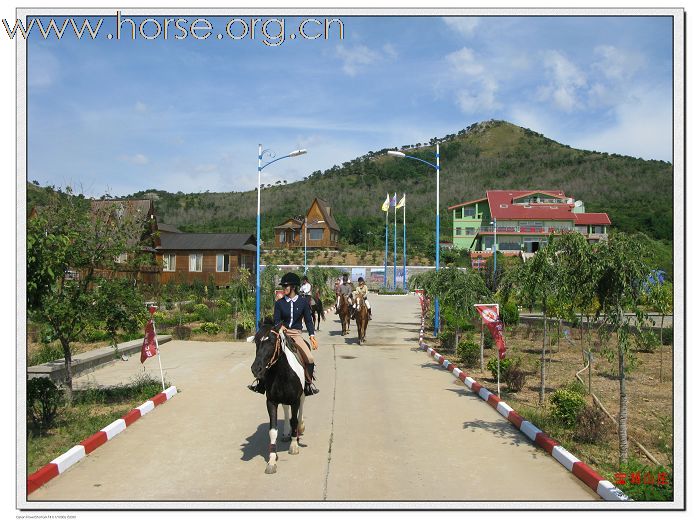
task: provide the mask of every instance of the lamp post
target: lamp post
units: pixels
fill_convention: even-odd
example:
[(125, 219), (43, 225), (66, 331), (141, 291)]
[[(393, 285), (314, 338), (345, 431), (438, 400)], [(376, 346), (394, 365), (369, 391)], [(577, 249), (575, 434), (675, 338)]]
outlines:
[(287, 155), (273, 160), (263, 165), (262, 160), (264, 154), (275, 156), (270, 150), (262, 150), (262, 144), (259, 144), (258, 161), (257, 207), (256, 247), (256, 311), (255, 324), (256, 334), (259, 328), (260, 314), (260, 252), (261, 240), (260, 236), (261, 224), (261, 173), (263, 169), (273, 163), (286, 158), (299, 156), (307, 153), (307, 150), (303, 149), (293, 151)]
[(493, 259), (493, 282), (494, 290), (495, 292), (496, 285), (497, 263), (497, 248), (496, 250), (497, 242), (497, 220), (494, 216), (494, 220), (492, 222), (494, 229), (493, 228), (494, 237), (492, 249)]
[[(440, 167), (439, 142), (436, 146), (436, 165), (419, 158), (407, 155), (402, 152), (392, 150), (387, 152), (391, 156), (413, 159), (428, 165), (436, 170), (436, 232), (435, 261), (436, 273), (439, 269), (439, 253), (440, 247), (439, 243), (440, 221), (439, 205), (440, 203)], [(434, 336), (437, 336), (437, 333), (439, 325), (439, 303), (438, 298), (435, 298), (435, 309), (434, 332)]]

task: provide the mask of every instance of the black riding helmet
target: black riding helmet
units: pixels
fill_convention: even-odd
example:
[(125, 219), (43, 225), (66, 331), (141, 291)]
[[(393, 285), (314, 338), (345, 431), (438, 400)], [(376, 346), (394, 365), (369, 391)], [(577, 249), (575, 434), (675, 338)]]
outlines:
[(363, 277), (359, 277), (358, 279), (358, 283), (364, 283), (365, 281)]
[(289, 272), (282, 277), (280, 284), (281, 286), (290, 285), (298, 287), (302, 284), (299, 277), (296, 273)]

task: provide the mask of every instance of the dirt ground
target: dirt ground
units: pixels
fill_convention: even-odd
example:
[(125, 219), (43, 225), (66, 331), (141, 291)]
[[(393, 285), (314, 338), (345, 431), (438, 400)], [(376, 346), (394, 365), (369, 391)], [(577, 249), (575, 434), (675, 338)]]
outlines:
[[(664, 467), (671, 470), (673, 463), (673, 381), (672, 377), (673, 349), (672, 345), (663, 345), (663, 382), (659, 382), (660, 350), (650, 353), (636, 353), (637, 365), (627, 376), (629, 435), (641, 443)], [(516, 410), (548, 411), (546, 403), (544, 408), (538, 406), (540, 383), (540, 359), (542, 348), (542, 329), (520, 324), (517, 328), (508, 328), (505, 335), (509, 358), (521, 357), (523, 369), (527, 372), (527, 379), (522, 390), (516, 393), (509, 392), (505, 384), (501, 383), (501, 397)], [(546, 370), (546, 395), (575, 381), (575, 374), (585, 366), (582, 354), (580, 337), (578, 329), (571, 329), (569, 338), (562, 337), (559, 344), (552, 345), (552, 351), (548, 355)], [(611, 475), (618, 470), (618, 438), (614, 425), (608, 420), (610, 432), (600, 444), (583, 444), (572, 440), (562, 443), (574, 454), (604, 475)], [(610, 362), (601, 354), (594, 354), (591, 383), (593, 391), (611, 415), (616, 418), (619, 412), (619, 381), (617, 377), (617, 362)], [(498, 386), (486, 366), (488, 359), (495, 356), (495, 350), (486, 349), (484, 353), (484, 372), (476, 368), (462, 367), (468, 374), (495, 394)], [(630, 441), (628, 455), (645, 465), (653, 466), (652, 462)], [(452, 350), (440, 349), (439, 341), (430, 339), (427, 343), (452, 361), (460, 363)], [(588, 370), (579, 374), (588, 386)], [(473, 335), (475, 342), (479, 343), (479, 332)], [(546, 432), (555, 433), (543, 427)]]

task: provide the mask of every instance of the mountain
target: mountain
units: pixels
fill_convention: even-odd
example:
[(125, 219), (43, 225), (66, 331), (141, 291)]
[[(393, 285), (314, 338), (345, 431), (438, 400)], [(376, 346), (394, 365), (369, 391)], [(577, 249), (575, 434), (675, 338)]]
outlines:
[[(584, 201), (588, 212), (607, 212), (615, 229), (627, 232), (643, 232), (657, 241), (657, 248), (670, 258), (673, 223), (673, 168), (670, 163), (577, 149), (556, 142), (534, 131), (505, 122), (493, 120), (474, 124), (458, 132), (424, 144), (404, 145), (401, 149), (406, 153), (435, 163), (435, 142), (440, 141), (440, 187), (441, 239), (451, 240), (452, 219), (447, 206), (484, 196), (488, 189), (561, 189), (568, 195)], [(387, 193), (407, 194), (407, 243), (413, 253), (434, 253), (435, 171), (421, 163), (389, 157), (384, 149), (311, 174), (302, 181), (265, 188), (262, 192), (262, 239), (270, 242), (274, 227), (290, 216), (304, 214), (314, 197), (319, 197), (330, 204), (341, 231), (341, 239), (344, 243), (383, 248), (385, 215), (380, 209)], [(154, 197), (160, 221), (175, 224), (185, 231), (255, 231), (256, 195), (254, 191), (245, 192), (184, 194), (150, 189), (127, 196), (133, 198)]]

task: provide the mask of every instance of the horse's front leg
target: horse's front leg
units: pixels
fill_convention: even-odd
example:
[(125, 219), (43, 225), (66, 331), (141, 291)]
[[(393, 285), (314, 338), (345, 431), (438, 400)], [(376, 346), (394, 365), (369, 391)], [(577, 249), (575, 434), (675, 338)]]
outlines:
[(300, 401), (296, 401), (295, 403), (291, 405), (291, 417), (292, 439), (290, 446), (289, 452), (291, 455), (295, 455), (299, 454), (299, 421), (298, 417), (299, 413)]
[(278, 458), (276, 444), (278, 431), (277, 430), (277, 413), (278, 405), (271, 402), (268, 398), (267, 402), (267, 406), (269, 418), (269, 436), (270, 440), (269, 449), (269, 458), (265, 472), (267, 474), (274, 474), (277, 470), (277, 465), (276, 463)]
[(291, 441), (291, 434), (290, 415), (289, 411), (290, 409), (289, 405), (283, 404), (282, 406), (284, 414), (284, 419), (283, 430), (282, 441), (286, 442)]

